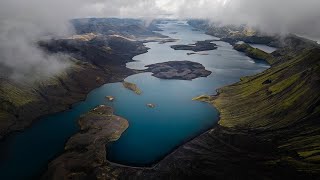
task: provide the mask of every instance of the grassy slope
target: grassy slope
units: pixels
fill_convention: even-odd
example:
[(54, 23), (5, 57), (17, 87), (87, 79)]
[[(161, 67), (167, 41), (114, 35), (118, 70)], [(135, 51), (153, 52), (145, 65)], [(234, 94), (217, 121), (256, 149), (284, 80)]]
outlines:
[(243, 78), (241, 82), (219, 89), (219, 95), (211, 101), (218, 109), (221, 114), (221, 118), (219, 122), (220, 126), (243, 131), (255, 131), (259, 132), (262, 138), (269, 139), (275, 143), (278, 148), (279, 154), (279, 159), (268, 163), (284, 163), (289, 164), (300, 170), (307, 171), (320, 172), (320, 127), (319, 123), (320, 111), (320, 48), (316, 48), (309, 50), (305, 50), (295, 57), (281, 63), (278, 63), (266, 71), (255, 76)]
[(235, 50), (243, 52), (248, 56), (254, 59), (264, 60), (268, 62), (270, 64), (274, 63), (274, 59), (271, 54), (265, 52), (257, 48), (254, 48), (249, 45), (249, 44), (244, 43), (242, 44), (236, 44), (233, 46)]

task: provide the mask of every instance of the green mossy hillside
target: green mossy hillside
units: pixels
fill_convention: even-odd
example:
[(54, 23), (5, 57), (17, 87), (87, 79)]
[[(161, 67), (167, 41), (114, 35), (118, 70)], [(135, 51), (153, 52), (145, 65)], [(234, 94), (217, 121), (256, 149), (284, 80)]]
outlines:
[(34, 101), (37, 101), (38, 97), (30, 86), (26, 88), (23, 88), (19, 87), (19, 84), (17, 84), (7, 81), (3, 81), (0, 85), (0, 91), (2, 91), (3, 92), (1, 96), (1, 102), (6, 102), (11, 104), (16, 107), (19, 107), (27, 104)]
[[(218, 90), (219, 95), (214, 97), (213, 104), (217, 107), (220, 112), (221, 118), (219, 122), (221, 126), (242, 131), (256, 131), (262, 139), (267, 139), (273, 141), (278, 147), (279, 155), (279, 159), (277, 163), (286, 163), (292, 165), (297, 169), (305, 172), (309, 171), (320, 172), (320, 136), (320, 126), (319, 122), (320, 116), (320, 48), (312, 48), (295, 53), (296, 56), (276, 64), (269, 69), (257, 75), (243, 78), (238, 83), (222, 88)], [(267, 162), (271, 164), (276, 162)]]
[(243, 44), (237, 44), (233, 45), (234, 49), (238, 51), (243, 52), (248, 56), (254, 59), (263, 60), (264, 60), (270, 64), (272, 64), (274, 63), (274, 59), (272, 55), (261, 50), (260, 49), (251, 47), (250, 45), (246, 43), (241, 43)]
[[(246, 126), (270, 128), (280, 128), (289, 124), (294, 123), (296, 119), (300, 119), (304, 117), (309, 116), (313, 113), (318, 113), (320, 112), (315, 112), (320, 102), (320, 75), (320, 49), (306, 50), (298, 56), (283, 63), (277, 65), (255, 76), (242, 78), (242, 81), (233, 85), (222, 88), (217, 91), (221, 94), (213, 101), (220, 109), (226, 109), (224, 108), (237, 110), (237, 112), (233, 113), (231, 118), (227, 118), (228, 114), (225, 114), (226, 123), (222, 118), (219, 124), (226, 126), (234, 127), (235, 126)], [(244, 123), (243, 121), (235, 120), (243, 117), (252, 117), (252, 119), (246, 118), (248, 123)], [(237, 103), (232, 104), (228, 101), (237, 101)], [(251, 111), (256, 111), (256, 113), (250, 115)], [(284, 119), (289, 121), (283, 124)], [(250, 110), (250, 106), (254, 106), (254, 108)], [(260, 121), (254, 121), (259, 117)]]

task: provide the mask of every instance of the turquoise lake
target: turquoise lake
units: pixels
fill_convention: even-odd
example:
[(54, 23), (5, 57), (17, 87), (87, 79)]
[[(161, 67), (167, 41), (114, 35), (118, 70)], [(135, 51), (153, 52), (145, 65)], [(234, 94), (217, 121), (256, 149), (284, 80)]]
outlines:
[[(213, 42), (218, 45), (218, 49), (205, 52), (209, 55), (187, 55), (188, 51), (175, 51), (169, 47), (175, 44), (189, 44), (197, 41), (217, 38), (207, 35), (201, 31), (195, 31), (184, 21), (168, 21), (167, 23), (158, 25), (163, 29), (160, 33), (180, 40), (172, 43), (161, 44), (154, 42), (145, 44), (150, 48), (148, 52), (134, 57), (134, 62), (127, 63), (127, 67), (134, 69), (144, 69), (146, 65), (161, 62), (180, 60), (187, 60), (202, 63), (208, 70), (213, 71), (211, 75), (205, 78), (198, 78), (191, 81), (179, 80), (162, 80), (154, 77), (149, 73), (143, 73), (130, 76), (125, 80), (137, 84), (142, 91), (142, 95), (137, 95), (123, 87), (121, 83), (106, 84), (90, 92), (85, 101), (73, 105), (72, 109), (45, 117), (35, 123), (24, 131), (12, 134), (0, 143), (0, 179), (33, 179), (46, 170), (47, 164), (61, 153), (68, 138), (77, 132), (78, 128), (77, 121), (80, 115), (101, 104), (106, 104), (114, 107), (116, 114), (125, 118), (129, 121), (129, 127), (123, 134), (120, 139), (107, 147), (108, 153), (108, 160), (125, 165), (144, 166), (152, 165), (163, 158), (177, 147), (192, 138), (214, 126), (218, 120), (219, 116), (218, 111), (212, 106), (208, 104), (190, 100), (194, 97), (203, 94), (214, 94), (217, 88), (239, 81), (240, 77), (259, 73), (269, 67), (266, 63), (256, 61), (235, 50), (227, 43), (219, 41)], [(115, 102), (107, 102), (104, 97), (109, 95), (115, 97)], [(146, 107), (147, 102), (157, 105), (154, 109)]]

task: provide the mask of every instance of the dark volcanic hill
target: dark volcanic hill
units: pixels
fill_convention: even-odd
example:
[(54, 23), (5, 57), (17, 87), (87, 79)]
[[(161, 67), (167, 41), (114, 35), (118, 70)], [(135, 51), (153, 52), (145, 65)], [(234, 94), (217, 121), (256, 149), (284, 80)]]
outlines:
[(45, 42), (40, 42), (40, 46), (44, 48), (48, 51), (52, 53), (66, 53), (72, 56), (77, 59), (85, 62), (89, 62), (93, 64), (102, 66), (105, 64), (122, 64), (131, 61), (132, 54), (138, 54), (146, 52), (147, 48), (144, 47), (141, 42), (121, 36), (117, 35), (98, 35), (91, 33), (92, 34), (78, 35), (73, 37), (69, 39), (64, 39), (52, 40)]
[(166, 37), (162, 35), (161, 35), (152, 31), (156, 30), (160, 30), (160, 29), (156, 27), (154, 23), (149, 24), (151, 25), (146, 26), (146, 25), (142, 20), (132, 19), (128, 19), (106, 18), (88, 18), (86, 19), (75, 19), (71, 21), (74, 26), (77, 33), (78, 34), (95, 33), (107, 35), (112, 35), (116, 34), (133, 38), (149, 37), (151, 36)]

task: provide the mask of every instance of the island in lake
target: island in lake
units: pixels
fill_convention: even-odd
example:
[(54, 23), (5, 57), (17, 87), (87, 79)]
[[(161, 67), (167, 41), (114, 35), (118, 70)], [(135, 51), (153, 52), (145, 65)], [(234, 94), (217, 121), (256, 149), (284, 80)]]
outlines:
[(204, 51), (213, 50), (217, 49), (217, 45), (214, 43), (212, 43), (212, 40), (206, 40), (204, 41), (199, 41), (194, 44), (184, 45), (172, 45), (171, 48), (173, 48), (175, 50), (190, 50), (195, 52)]
[(138, 95), (141, 95), (142, 93), (142, 92), (136, 84), (129, 82), (123, 81), (122, 83), (124, 87), (132, 91)]
[(149, 65), (147, 65), (148, 69), (146, 71), (154, 73), (151, 75), (161, 79), (172, 79), (191, 80), (200, 77), (205, 77), (209, 76), (212, 72), (205, 69), (205, 68), (202, 64), (194, 62), (188, 61), (170, 61), (168, 62), (160, 63)]

